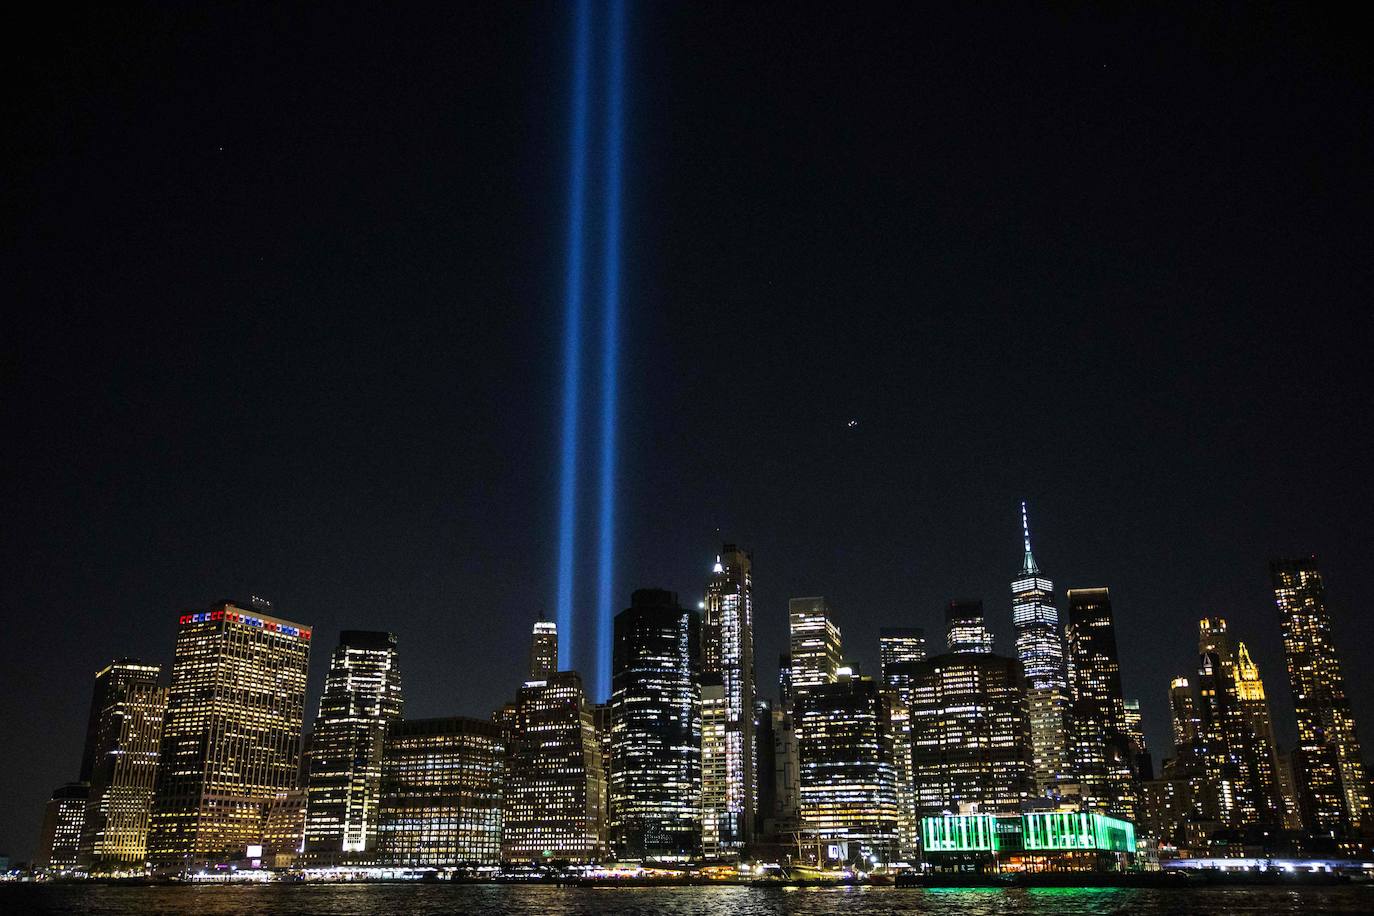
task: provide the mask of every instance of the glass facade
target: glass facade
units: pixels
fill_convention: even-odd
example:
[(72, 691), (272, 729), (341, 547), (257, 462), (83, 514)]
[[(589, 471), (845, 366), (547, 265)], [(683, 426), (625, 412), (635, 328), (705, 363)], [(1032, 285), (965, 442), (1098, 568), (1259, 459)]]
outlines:
[(97, 673), (88, 739), (95, 743), (86, 752), (91, 763), (89, 800), (84, 821), (79, 860), (81, 865), (95, 872), (121, 872), (132, 868), (141, 870), (145, 862), (168, 690), (158, 685), (161, 667), (121, 658)]
[[(742, 850), (752, 836), (757, 809), (756, 751), (754, 721), (756, 693), (753, 634), (752, 569), (750, 554), (732, 544), (725, 544), (716, 559), (703, 601), (702, 636), (703, 672), (720, 675), (725, 695), (725, 782), (722, 809), (713, 815), (719, 826), (721, 848)], [(719, 793), (711, 792), (711, 798), (717, 798)]]
[(501, 858), (505, 756), (505, 736), (501, 727), (493, 722), (459, 717), (395, 721), (388, 727), (383, 762), (377, 853), (380, 861), (390, 865), (446, 867), (497, 864)]
[(364, 860), (375, 850), (384, 740), (388, 725), (402, 717), (402, 696), (395, 635), (388, 632), (343, 631), (331, 661), (314, 727), (308, 763), (305, 851), (310, 862), (324, 864)]
[(584, 862), (601, 860), (606, 850), (606, 795), (602, 751), (596, 728), (593, 707), (586, 698), (580, 676), (573, 671), (558, 672), (543, 681), (527, 681), (519, 690), (506, 782), (502, 831), (502, 859), (511, 862), (567, 861)]
[(614, 622), (612, 698), (610, 704), (609, 836), (616, 857), (631, 859), (686, 859), (698, 854), (701, 842), (701, 712), (698, 682), (700, 620), (698, 614), (681, 608), (674, 593), (656, 590), (640, 590), (633, 593), (631, 607), (618, 614)]

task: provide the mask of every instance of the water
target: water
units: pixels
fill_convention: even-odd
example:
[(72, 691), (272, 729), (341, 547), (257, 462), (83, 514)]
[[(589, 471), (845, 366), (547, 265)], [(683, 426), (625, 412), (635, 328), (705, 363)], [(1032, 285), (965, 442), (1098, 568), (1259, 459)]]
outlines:
[(0, 885), (0, 913), (105, 914), (112, 916), (295, 916), (339, 914), (377, 916), (475, 913), (481, 916), (712, 916), (885, 916), (908, 913), (956, 916), (1003, 916), (1007, 914), (1044, 914), (1048, 916), (1204, 916), (1357, 913), (1374, 913), (1374, 885), (1327, 888), (1070, 889), (942, 889), (886, 888), (765, 889), (742, 887), (620, 888), (567, 888), (552, 886), (433, 885), (307, 885), (126, 887), (90, 885)]

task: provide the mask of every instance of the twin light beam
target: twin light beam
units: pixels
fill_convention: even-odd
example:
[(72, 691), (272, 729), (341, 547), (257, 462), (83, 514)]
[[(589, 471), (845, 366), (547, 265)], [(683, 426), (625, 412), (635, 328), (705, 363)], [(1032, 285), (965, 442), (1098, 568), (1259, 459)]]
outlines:
[(602, 70), (596, 85), (605, 109), (599, 148), (603, 170), (600, 176), (602, 246), (599, 277), (589, 277), (586, 268), (587, 207), (593, 56), (593, 4), (588, 0), (578, 0), (575, 15), (571, 114), (568, 247), (565, 277), (565, 333), (559, 507), (559, 531), (556, 620), (560, 641), (560, 668), (574, 668), (576, 592), (574, 586), (582, 396), (584, 293), (587, 282), (599, 280), (601, 292), (601, 393), (597, 564), (593, 694), (599, 699), (610, 695), (612, 606), (614, 597), (616, 437), (618, 394), (621, 202), (625, 2), (618, 0), (597, 8), (605, 13)]

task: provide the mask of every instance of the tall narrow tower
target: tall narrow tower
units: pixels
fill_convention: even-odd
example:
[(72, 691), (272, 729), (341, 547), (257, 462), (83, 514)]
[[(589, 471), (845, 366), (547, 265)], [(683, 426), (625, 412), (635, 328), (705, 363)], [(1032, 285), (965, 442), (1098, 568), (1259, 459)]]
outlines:
[(555, 622), (545, 620), (542, 615), (533, 627), (529, 656), (529, 668), (528, 675), (530, 680), (545, 680), (559, 669), (558, 662), (558, 630)]
[(756, 764), (753, 715), (756, 693), (753, 640), (752, 585), (751, 556), (734, 544), (725, 544), (713, 567), (704, 602), (702, 651), (704, 674), (719, 674), (724, 690), (725, 716), (725, 808), (719, 819), (722, 849), (742, 849), (752, 838), (757, 806)]
[(1027, 506), (1023, 500), (1021, 507), (1023, 542), (1023, 559), (1020, 573), (1011, 582), (1013, 621), (1016, 631), (1016, 650), (1025, 672), (1031, 736), (1034, 787), (1037, 795), (1054, 795), (1069, 776), (1068, 754), (1068, 695), (1063, 642), (1051, 580), (1043, 576), (1033, 555), (1029, 532)]
[(1347, 695), (1341, 665), (1332, 638), (1332, 622), (1325, 604), (1324, 584), (1314, 557), (1271, 561), (1271, 578), (1283, 630), (1284, 648), (1298, 726), (1298, 746), (1294, 755), (1300, 806), (1307, 828), (1323, 832), (1337, 832), (1361, 828), (1369, 819), (1371, 805), (1365, 767)]
[(345, 630), (333, 654), (313, 732), (308, 770), (304, 852), (314, 861), (333, 864), (359, 860), (375, 851), (377, 843), (384, 742), (388, 726), (402, 717), (402, 695), (394, 633)]

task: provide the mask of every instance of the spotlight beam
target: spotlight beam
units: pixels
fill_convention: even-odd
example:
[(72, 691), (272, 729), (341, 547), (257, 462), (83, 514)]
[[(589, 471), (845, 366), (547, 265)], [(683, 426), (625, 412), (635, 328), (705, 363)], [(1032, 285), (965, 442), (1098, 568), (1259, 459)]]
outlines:
[(607, 46), (604, 205), (602, 268), (602, 391), (598, 575), (597, 600), (596, 689), (602, 699), (610, 695), (614, 588), (616, 434), (618, 415), (618, 377), (621, 233), (621, 179), (623, 127), (624, 30), (625, 0), (614, 0), (610, 7), (610, 19)]
[(579, 0), (576, 11), (570, 146), (568, 247), (565, 272), (565, 333), (561, 441), (556, 621), (560, 643), (560, 668), (571, 668), (573, 663), (573, 600), (582, 354), (582, 306), (588, 105), (591, 47), (590, 0)]

